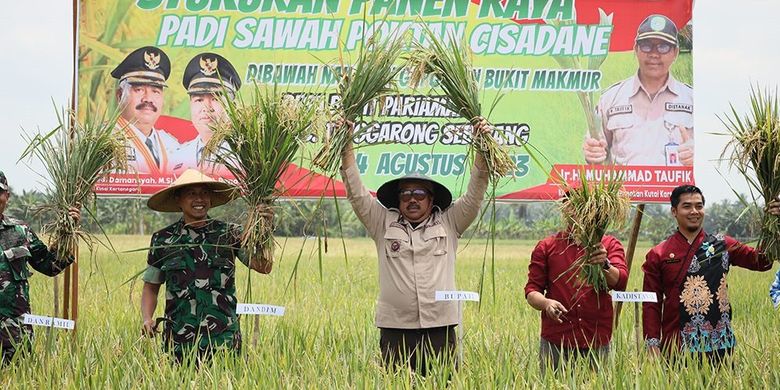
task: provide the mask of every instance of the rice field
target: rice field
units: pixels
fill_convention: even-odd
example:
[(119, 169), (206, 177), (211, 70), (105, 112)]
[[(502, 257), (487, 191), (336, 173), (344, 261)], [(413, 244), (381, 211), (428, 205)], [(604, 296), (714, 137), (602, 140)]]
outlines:
[[(245, 348), (240, 358), (220, 357), (200, 368), (174, 366), (159, 347), (159, 341), (141, 338), (140, 282), (123, 284), (145, 268), (145, 252), (114, 255), (105, 251), (81, 259), (80, 316), (75, 340), (67, 331), (37, 328), (33, 356), (0, 370), (0, 388), (82, 388), (197, 388), (225, 390), (235, 388), (401, 388), (445, 388), (449, 373), (440, 369), (427, 378), (414, 377), (405, 372), (387, 372), (381, 368), (377, 330), (373, 325), (374, 302), (377, 292), (377, 270), (373, 243), (367, 239), (346, 240), (349, 257), (344, 259), (341, 240), (331, 238), (320, 281), (316, 240), (290, 239), (276, 253), (283, 256), (270, 276), (251, 275), (252, 298), (247, 297), (248, 271), (240, 265), (237, 280), (239, 301), (286, 306), (285, 317), (260, 317), (256, 339), (250, 318), (241, 317)], [(778, 337), (780, 318), (766, 295), (774, 273), (753, 273), (736, 268), (729, 276), (738, 342), (734, 369), (713, 370), (692, 365), (682, 370), (673, 369), (638, 352), (635, 342), (633, 306), (625, 308), (613, 340), (613, 356), (598, 371), (580, 363), (555, 376), (541, 376), (538, 365), (539, 313), (526, 304), (522, 292), (533, 242), (499, 241), (496, 250), (496, 297), (486, 289), (481, 308), (475, 303), (464, 304), (464, 359), (460, 370), (451, 375), (450, 387), (467, 389), (484, 388), (777, 388), (780, 383), (780, 343)], [(486, 244), (474, 240), (466, 247), (462, 239), (457, 269), (458, 289), (477, 291)], [(33, 313), (52, 315), (52, 280), (37, 273), (31, 280)], [(112, 243), (121, 251), (147, 247), (149, 237), (115, 236)], [(643, 242), (637, 250), (638, 255), (630, 277), (629, 289), (641, 288), (641, 261), (649, 245)], [(303, 249), (297, 279), (286, 289), (299, 250)], [(162, 293), (157, 313), (162, 313)]]

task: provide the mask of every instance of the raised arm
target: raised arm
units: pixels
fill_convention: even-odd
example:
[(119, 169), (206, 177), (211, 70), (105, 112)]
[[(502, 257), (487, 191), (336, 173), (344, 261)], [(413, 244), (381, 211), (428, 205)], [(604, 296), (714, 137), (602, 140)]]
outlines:
[[(478, 215), (489, 183), (489, 173), (487, 169), (486, 161), (481, 153), (475, 153), (474, 162), (471, 171), (471, 175), (466, 192), (449, 207), (444, 214), (453, 226), (458, 234), (463, 234)], [(475, 132), (483, 132), (490, 130), (485, 120), (481, 119), (474, 129)]]
[[(372, 237), (376, 237), (381, 234), (384, 226), (384, 221), (387, 210), (374, 198), (363, 184), (357, 166), (354, 152), (352, 142), (349, 142), (342, 152), (342, 159), (341, 176), (346, 188), (347, 198), (357, 216)], [(349, 122), (350, 129), (355, 125)]]

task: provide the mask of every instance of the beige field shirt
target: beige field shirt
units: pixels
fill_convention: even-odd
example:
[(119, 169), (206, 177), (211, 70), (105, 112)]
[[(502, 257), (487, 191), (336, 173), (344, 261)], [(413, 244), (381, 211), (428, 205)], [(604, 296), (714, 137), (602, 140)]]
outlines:
[(674, 79), (670, 74), (666, 83), (655, 96), (650, 96), (643, 87), (637, 75), (615, 84), (605, 91), (600, 100), (597, 109), (598, 114), (601, 115), (604, 135), (608, 143), (613, 161), (617, 164), (640, 165), (667, 165), (665, 147), (669, 143), (683, 144), (681, 129), (686, 132), (691, 141), (694, 133), (693, 110), (693, 91), (691, 87)]
[(455, 262), (458, 239), (478, 215), (488, 183), (489, 176), (487, 172), (473, 168), (467, 191), (449, 207), (444, 212), (435, 207), (431, 217), (414, 228), (403, 218), (397, 209), (387, 209), (376, 200), (362, 183), (355, 164), (342, 168), (341, 174), (346, 187), (348, 198), (355, 212), (376, 244), (379, 272), (379, 295), (376, 306), (375, 325), (380, 328), (419, 329), (446, 326), (458, 323), (457, 301), (435, 301), (435, 292), (442, 290), (455, 290)]

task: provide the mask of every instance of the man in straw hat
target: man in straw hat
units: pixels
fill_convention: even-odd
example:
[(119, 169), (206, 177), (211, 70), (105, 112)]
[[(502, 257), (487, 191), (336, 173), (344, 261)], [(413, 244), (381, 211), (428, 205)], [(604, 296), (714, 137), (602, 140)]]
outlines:
[(174, 173), (189, 168), (199, 167), (203, 171), (224, 177), (230, 172), (222, 166), (211, 163), (201, 164), (202, 155), (205, 147), (214, 133), (210, 127), (214, 121), (225, 117), (225, 110), (220, 100), (224, 91), (226, 99), (234, 99), (241, 86), (241, 79), (234, 67), (226, 58), (214, 53), (201, 53), (192, 58), (185, 68), (182, 83), (190, 98), (191, 121), (198, 133), (196, 138), (184, 144), (177, 151), (174, 166)]
[[(678, 226), (677, 231), (648, 252), (642, 268), (644, 273), (643, 290), (657, 293), (658, 303), (643, 303), (643, 330), (646, 344), (651, 355), (657, 356), (664, 352), (672, 356), (681, 350), (693, 353), (699, 358), (705, 356), (713, 363), (718, 364), (733, 351), (736, 341), (731, 322), (732, 311), (727, 282), (727, 276), (731, 265), (758, 271), (769, 271), (774, 261), (760, 251), (727, 236), (705, 232), (703, 228), (705, 213), (705, 200), (701, 190), (692, 184), (675, 187), (670, 197), (672, 214), (675, 218)], [(780, 203), (776, 200), (769, 204), (766, 212), (780, 216)]]
[[(144, 283), (141, 302), (144, 334), (151, 335), (155, 333), (160, 322), (164, 322), (163, 338), (166, 349), (170, 350), (179, 363), (196, 349), (198, 359), (207, 359), (217, 350), (241, 350), (241, 336), (237, 321), (235, 290), (235, 257), (249, 267), (249, 262), (241, 249), (241, 227), (209, 218), (208, 212), (211, 208), (225, 204), (239, 195), (237, 188), (229, 184), (217, 181), (196, 170), (191, 169), (184, 172), (173, 184), (149, 198), (147, 207), (160, 212), (182, 212), (182, 219), (152, 235), (146, 270), (143, 277)], [(154, 317), (160, 286), (163, 282), (166, 286), (165, 317), (155, 321)], [(271, 270), (271, 265), (253, 265), (249, 268), (267, 275)]]
[(128, 164), (131, 170), (141, 174), (164, 175), (170, 174), (171, 167), (170, 153), (180, 146), (179, 142), (170, 134), (154, 127), (164, 107), (164, 89), (171, 70), (171, 64), (167, 55), (157, 47), (146, 46), (132, 52), (111, 72), (111, 76), (118, 80), (116, 96), (122, 111), (117, 126), (125, 131), (128, 140), (127, 153)]
[[(56, 276), (73, 262), (74, 258), (57, 259), (55, 248), (48, 248), (37, 236), (27, 224), (20, 220), (10, 217), (5, 213), (10, 197), (10, 191), (5, 174), (0, 170), (0, 345), (2, 349), (2, 364), (9, 362), (18, 350), (29, 350), (31, 346), (32, 326), (24, 324), (24, 315), (31, 313), (28, 280), (32, 275), (27, 265), (48, 276)], [(80, 209), (72, 206), (68, 211), (70, 217), (78, 224), (80, 217)]]
[[(455, 326), (459, 322), (457, 302), (435, 301), (435, 291), (455, 289), (455, 259), (459, 238), (478, 215), (490, 177), (483, 157), (477, 153), (466, 193), (453, 203), (451, 193), (445, 186), (417, 172), (385, 183), (377, 191), (377, 202), (361, 181), (351, 144), (343, 150), (341, 174), (345, 184), (348, 198), (355, 212), (375, 242), (379, 265), (379, 295), (376, 308), (375, 323), (380, 330), (380, 347), (385, 367), (395, 367), (403, 363), (424, 376), (431, 359), (440, 358), (450, 362), (453, 357), (456, 343)], [(487, 131), (486, 123), (481, 121), (474, 131)]]
[[(597, 359), (605, 359), (609, 354), (612, 331), (613, 313), (611, 296), (606, 292), (597, 292), (591, 285), (584, 285), (577, 275), (581, 269), (572, 265), (586, 254), (584, 248), (576, 244), (570, 234), (571, 223), (568, 230), (561, 231), (538, 242), (532, 253), (525, 292), (528, 305), (542, 312), (540, 346), (540, 365), (543, 373), (549, 366), (557, 370), (561, 362), (578, 357), (589, 357), (594, 364)], [(627, 284), (629, 271), (626, 265), (623, 246), (614, 236), (604, 235), (597, 249), (588, 259), (587, 263), (601, 265), (608, 287), (615, 290), (624, 290)], [(564, 195), (563, 202), (568, 200)]]
[(649, 15), (640, 25), (637, 31), (634, 49), (638, 64), (638, 70), (636, 74), (609, 87), (601, 96), (597, 109), (601, 119), (603, 133), (601, 139), (587, 138), (583, 144), (584, 157), (588, 163), (601, 163), (609, 160), (617, 164), (646, 165), (692, 165), (694, 160), (693, 133), (693, 91), (691, 87), (676, 80), (669, 71), (679, 53), (678, 30), (674, 22), (664, 15)]

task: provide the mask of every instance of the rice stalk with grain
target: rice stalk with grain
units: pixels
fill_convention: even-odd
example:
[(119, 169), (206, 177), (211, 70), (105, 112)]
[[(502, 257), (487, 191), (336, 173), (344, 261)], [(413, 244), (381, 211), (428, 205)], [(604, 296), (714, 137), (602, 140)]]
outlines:
[(575, 184), (563, 182), (561, 184), (566, 194), (559, 205), (566, 227), (575, 243), (584, 249), (584, 254), (573, 263), (572, 267), (559, 277), (569, 273), (572, 269), (578, 270), (580, 278), (590, 285), (597, 292), (609, 290), (601, 264), (589, 264), (588, 260), (594, 254), (607, 230), (611, 228), (618, 229), (624, 224), (628, 216), (630, 208), (630, 201), (628, 195), (622, 190), (623, 182), (622, 175), (616, 170), (609, 168), (599, 180), (587, 180), (585, 171), (580, 173), (580, 181)]
[(395, 65), (405, 45), (404, 37), (384, 37), (375, 33), (365, 40), (355, 61), (349, 65), (345, 64), (343, 57), (339, 58), (339, 67), (330, 71), (339, 75), (337, 90), (339, 100), (331, 109), (334, 123), (342, 123), (323, 135), (323, 145), (313, 160), (313, 164), (327, 174), (334, 174), (339, 168), (344, 147), (369, 126), (360, 126), (351, 131), (348, 127), (348, 123), (356, 123), (363, 115), (365, 107), (374, 104), (374, 112), (381, 111), (383, 97), (397, 92), (396, 76), (404, 67)]
[[(761, 91), (758, 87), (752, 87), (750, 97), (750, 111), (744, 116), (739, 115), (732, 104), (730, 112), (720, 118), (732, 139), (726, 146), (721, 155), (725, 159), (744, 176), (750, 186), (754, 205), (761, 203), (767, 205), (780, 195), (780, 134), (780, 115), (778, 111), (778, 95), (776, 89), (773, 94), (770, 90)], [(757, 247), (773, 260), (780, 260), (780, 221), (777, 216), (764, 212), (761, 218), (761, 228)]]
[(23, 135), (28, 144), (19, 160), (34, 158), (41, 163), (46, 173), (43, 177), (47, 185), (45, 202), (36, 208), (41, 212), (51, 212), (57, 219), (43, 225), (42, 232), (50, 236), (51, 248), (56, 251), (58, 258), (74, 257), (80, 239), (88, 243), (91, 249), (95, 241), (92, 235), (81, 229), (80, 223), (76, 223), (69, 215), (68, 208), (85, 205), (94, 198), (93, 188), (98, 181), (108, 176), (113, 170), (122, 171), (127, 169), (126, 142), (123, 129), (115, 129), (120, 111), (96, 113), (86, 112), (83, 116), (84, 120), (79, 120), (76, 111), (69, 109), (57, 110), (57, 126), (47, 134)]
[[(410, 85), (414, 88), (419, 87), (423, 81), (432, 76), (435, 80), (436, 88), (441, 89), (446, 97), (445, 107), (451, 111), (458, 114), (468, 121), (474, 129), (487, 114), (483, 111), (479, 90), (479, 83), (475, 78), (470, 49), (451, 35), (446, 43), (437, 37), (430, 29), (425, 29), (426, 43), (415, 42), (415, 46), (407, 58), (410, 71)], [(495, 138), (504, 136), (486, 119), (488, 131), (471, 134), (471, 151), (481, 153), (485, 159), (491, 179), (494, 183), (514, 171), (515, 166), (506, 149)], [(489, 111), (493, 109), (501, 98), (499, 93)]]
[(205, 148), (203, 157), (225, 166), (235, 178), (235, 183), (239, 188), (248, 206), (247, 215), (242, 234), (242, 246), (251, 264), (264, 269), (273, 262), (274, 201), (286, 190), (277, 185), (282, 174), (292, 161), (312, 130), (324, 125), (318, 102), (305, 99), (297, 99), (291, 95), (279, 93), (275, 87), (262, 90), (256, 85), (252, 90), (251, 101), (245, 102), (240, 96), (236, 100), (225, 98), (221, 99), (227, 117), (217, 120), (213, 126), (214, 135)]

